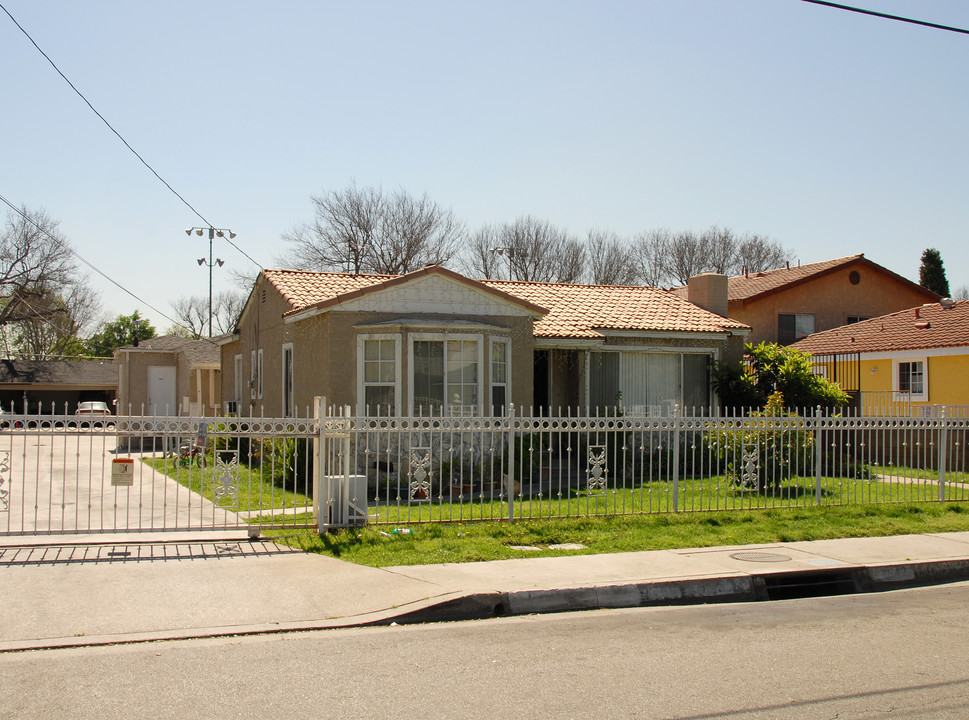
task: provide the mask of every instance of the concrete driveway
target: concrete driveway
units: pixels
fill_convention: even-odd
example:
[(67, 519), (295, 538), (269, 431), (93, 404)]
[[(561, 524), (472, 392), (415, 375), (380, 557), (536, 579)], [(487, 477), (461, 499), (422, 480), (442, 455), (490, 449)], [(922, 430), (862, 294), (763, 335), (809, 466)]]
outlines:
[[(226, 498), (225, 507), (219, 507), (142, 461), (156, 453), (128, 453), (124, 448), (118, 449), (118, 437), (111, 429), (83, 428), (31, 428), (0, 430), (0, 534), (12, 534), (149, 531), (247, 527), (247, 522), (228, 509), (236, 506), (232, 497)], [(179, 468), (178, 473), (189, 473), (188, 469)]]

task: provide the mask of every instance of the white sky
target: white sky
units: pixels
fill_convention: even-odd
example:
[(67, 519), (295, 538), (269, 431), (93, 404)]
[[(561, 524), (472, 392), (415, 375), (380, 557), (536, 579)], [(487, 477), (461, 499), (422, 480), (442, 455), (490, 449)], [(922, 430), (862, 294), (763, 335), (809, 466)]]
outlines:
[[(71, 81), (163, 178), (213, 225), (234, 229), (238, 246), (264, 266), (275, 266), (283, 232), (313, 216), (309, 196), (356, 183), (424, 194), (452, 210), (472, 228), (530, 214), (581, 235), (594, 226), (627, 235), (654, 228), (702, 230), (712, 224), (768, 235), (795, 251), (802, 264), (859, 253), (917, 282), (921, 252), (928, 246), (940, 249), (952, 290), (969, 283), (969, 180), (967, 174), (969, 36), (864, 16), (793, 0), (375, 1), (121, 0), (0, 0)], [(208, 293), (208, 273), (195, 260), (208, 254), (208, 238), (186, 237), (184, 227), (205, 224), (146, 169), (73, 92), (7, 16), (0, 12), (0, 63), (4, 77), (0, 122), (0, 196), (49, 213), (85, 259), (167, 316), (176, 297)], [(854, 0), (846, 4), (969, 29), (969, 4), (963, 0)], [(93, 274), (108, 318), (138, 309), (163, 333), (170, 321)], [(228, 263), (215, 271), (215, 291), (231, 286), (228, 270), (257, 271), (243, 255), (217, 239), (214, 253)]]

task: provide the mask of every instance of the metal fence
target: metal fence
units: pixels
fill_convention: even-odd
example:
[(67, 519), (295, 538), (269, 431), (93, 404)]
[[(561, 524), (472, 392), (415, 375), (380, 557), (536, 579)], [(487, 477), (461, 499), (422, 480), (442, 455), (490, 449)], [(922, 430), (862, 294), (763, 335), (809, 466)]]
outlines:
[(488, 520), (852, 504), (969, 499), (967, 448), (969, 422), (964, 413), (898, 418), (826, 413), (819, 409), (768, 417), (758, 412), (735, 416), (552, 416), (379, 418), (332, 414), (324, 420), (325, 507), (334, 509), (323, 525)]
[(719, 416), (711, 414), (588, 416), (581, 415), (521, 416), (513, 409), (505, 417), (363, 417), (331, 410), (318, 419), (139, 417), (80, 418), (69, 415), (3, 415), (0, 433), (0, 534), (130, 532), (239, 529), (255, 535), (269, 528), (304, 527), (334, 528), (352, 525), (521, 519), (969, 499), (969, 421), (965, 408), (942, 408), (910, 417), (842, 415), (810, 410), (794, 414)]
[(181, 531), (240, 529), (255, 535), (267, 527), (313, 525), (312, 482), (314, 463), (307, 449), (318, 436), (318, 424), (312, 419), (266, 419), (158, 417), (111, 417), (81, 418), (74, 415), (23, 415), (5, 413), (0, 424), (0, 535), (28, 534)]

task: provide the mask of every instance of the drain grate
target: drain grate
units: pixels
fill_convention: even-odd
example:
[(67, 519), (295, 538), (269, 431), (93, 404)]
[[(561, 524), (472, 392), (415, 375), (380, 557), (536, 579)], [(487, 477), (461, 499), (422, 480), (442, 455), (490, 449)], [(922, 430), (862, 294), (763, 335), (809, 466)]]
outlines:
[(783, 562), (792, 561), (791, 557), (783, 554), (777, 553), (758, 551), (743, 551), (730, 554), (730, 557), (737, 560), (752, 562)]
[(764, 584), (767, 600), (778, 600), (843, 595), (858, 592), (853, 570), (834, 572), (803, 572), (766, 575), (761, 578)]

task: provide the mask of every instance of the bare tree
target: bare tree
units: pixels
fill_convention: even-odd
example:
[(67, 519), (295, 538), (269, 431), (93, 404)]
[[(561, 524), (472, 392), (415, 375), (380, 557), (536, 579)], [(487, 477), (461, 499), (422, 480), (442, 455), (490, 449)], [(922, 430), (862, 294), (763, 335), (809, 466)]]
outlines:
[(462, 271), (469, 277), (478, 278), (499, 279), (505, 276), (501, 265), (504, 263), (505, 251), (499, 239), (499, 227), (492, 225), (484, 225), (470, 236), (467, 249), (460, 257)]
[(794, 253), (784, 248), (779, 242), (758, 234), (746, 234), (741, 236), (737, 245), (736, 256), (729, 274), (739, 275), (745, 271), (754, 273), (782, 267), (786, 263), (794, 258)]
[(359, 188), (353, 183), (347, 188), (311, 197), (315, 211), (314, 222), (299, 225), (282, 237), (290, 246), (289, 252), (277, 260), (283, 265), (297, 269), (343, 271), (357, 274), (366, 272), (396, 274), (410, 272), (428, 264), (444, 264), (453, 257), (466, 233), (464, 225), (456, 219), (451, 210), (440, 207), (426, 195), (415, 198), (402, 189), (388, 195), (378, 188)]
[(666, 283), (667, 279), (665, 268), (665, 256), (673, 240), (673, 233), (667, 229), (656, 229), (640, 233), (634, 241), (635, 266), (639, 282), (647, 286), (658, 287)]
[(43, 210), (31, 211), (24, 207), (9, 213), (0, 240), (0, 323), (10, 351), (10, 340), (18, 353), (43, 358), (59, 355), (80, 353), (79, 334), (91, 324), (99, 310), (99, 295), (86, 286), (86, 278), (79, 270), (73, 250), (52, 219)]
[(645, 284), (686, 284), (690, 277), (705, 272), (714, 272), (730, 275), (740, 274), (744, 269), (755, 272), (781, 266), (793, 256), (779, 244), (764, 236), (753, 234), (737, 236), (728, 228), (712, 226), (701, 233), (685, 231), (674, 234), (667, 230), (650, 231), (639, 236), (637, 245), (640, 255), (640, 276)]
[[(209, 308), (207, 296), (184, 296), (170, 303), (176, 317), (195, 339), (206, 337), (207, 333)], [(212, 315), (214, 329), (220, 334), (232, 332), (235, 328), (247, 297), (239, 292), (223, 291), (213, 296)]]
[(523, 216), (510, 223), (504, 223), (497, 226), (486, 226), (472, 236), (464, 260), (465, 269), (471, 274), (483, 277), (497, 278), (506, 277), (512, 280), (546, 282), (579, 282), (585, 270), (586, 248), (577, 238), (545, 221), (529, 216)]
[(633, 244), (614, 233), (595, 229), (589, 231), (587, 238), (587, 253), (589, 260), (589, 281), (594, 284), (607, 285), (633, 285), (638, 283), (640, 278), (636, 254)]

